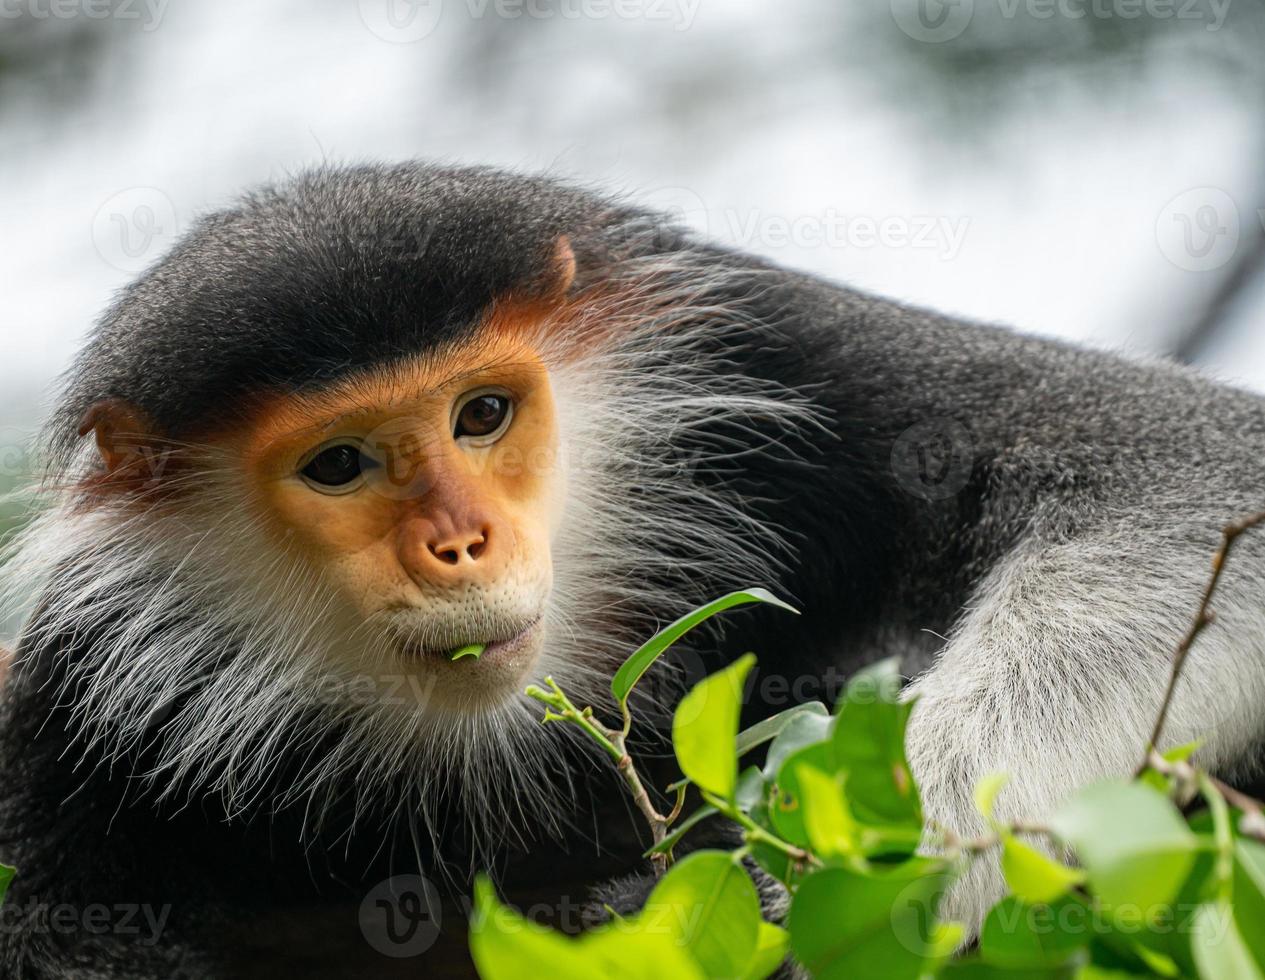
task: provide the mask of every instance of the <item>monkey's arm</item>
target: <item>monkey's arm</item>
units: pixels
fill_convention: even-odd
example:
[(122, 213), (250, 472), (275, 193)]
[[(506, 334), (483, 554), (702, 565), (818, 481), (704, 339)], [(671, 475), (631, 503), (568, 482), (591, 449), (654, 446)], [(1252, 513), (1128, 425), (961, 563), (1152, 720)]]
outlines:
[[(1099, 779), (1127, 777), (1143, 759), (1170, 675), (1172, 654), (1194, 614), (1223, 515), (1206, 513), (1206, 542), (1192, 523), (1165, 532), (1126, 522), (1068, 542), (1048, 545), (1033, 540), (1004, 561), (985, 579), (936, 664), (910, 688), (917, 699), (907, 737), (907, 752), (930, 819), (968, 836), (986, 831), (973, 803), (973, 787), (992, 772), (1012, 776), (997, 803), (996, 816), (1003, 821), (1047, 819), (1074, 790)], [(1256, 738), (1259, 699), (1265, 691), (1265, 617), (1258, 602), (1265, 579), (1265, 548), (1256, 540), (1237, 553), (1218, 598), (1218, 624), (1193, 651), (1171, 708), (1161, 747), (1201, 740), (1201, 764), (1230, 773), (1249, 754)], [(1006, 890), (996, 861), (980, 861), (948, 896), (947, 917), (976, 927)]]

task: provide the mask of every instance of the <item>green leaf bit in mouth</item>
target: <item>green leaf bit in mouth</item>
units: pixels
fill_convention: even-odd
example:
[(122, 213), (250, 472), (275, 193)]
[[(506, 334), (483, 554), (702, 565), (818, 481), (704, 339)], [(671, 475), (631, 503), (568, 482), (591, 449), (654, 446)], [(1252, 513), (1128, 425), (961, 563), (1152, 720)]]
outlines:
[(472, 657), (477, 660), (482, 654), (486, 648), (486, 644), (469, 644), (453, 651), (449, 656), (450, 661), (454, 662), (467, 657)]

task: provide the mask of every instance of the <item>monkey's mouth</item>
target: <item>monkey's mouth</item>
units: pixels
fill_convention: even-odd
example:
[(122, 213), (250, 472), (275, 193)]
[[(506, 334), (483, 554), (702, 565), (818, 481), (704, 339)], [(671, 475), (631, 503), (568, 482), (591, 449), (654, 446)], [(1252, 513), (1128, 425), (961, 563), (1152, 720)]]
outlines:
[(489, 636), (472, 636), (453, 642), (431, 643), (408, 637), (397, 636), (396, 641), (401, 655), (407, 658), (431, 661), (453, 662), (456, 667), (470, 666), (474, 662), (511, 660), (531, 647), (541, 626), (542, 618), (538, 617), (515, 629), (508, 629)]

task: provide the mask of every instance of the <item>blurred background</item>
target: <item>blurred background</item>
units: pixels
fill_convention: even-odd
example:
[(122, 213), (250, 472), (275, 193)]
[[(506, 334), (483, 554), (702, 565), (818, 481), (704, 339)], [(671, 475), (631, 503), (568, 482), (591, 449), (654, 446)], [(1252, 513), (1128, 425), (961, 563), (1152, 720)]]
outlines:
[(1222, 377), (1265, 391), (1265, 8), (1259, 0), (817, 0), (774, 4), (727, 0), (222, 0), (0, 0), (0, 222), (5, 252), (0, 268), (0, 475), (10, 485), (33, 469), (25, 446), (56, 377), (115, 290), (162, 254), (198, 213), (230, 200), (241, 188), (321, 163), (420, 157), (550, 171), (659, 205), (715, 238), (883, 294), (1048, 336), (1196, 362)]

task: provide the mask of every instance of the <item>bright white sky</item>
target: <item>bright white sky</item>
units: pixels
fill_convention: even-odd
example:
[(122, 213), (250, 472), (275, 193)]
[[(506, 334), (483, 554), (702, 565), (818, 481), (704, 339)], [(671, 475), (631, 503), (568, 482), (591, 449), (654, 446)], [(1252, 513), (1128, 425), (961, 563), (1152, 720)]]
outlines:
[[(667, 1), (668, 19), (528, 19), (509, 24), (478, 20), (479, 0), (428, 0), (421, 14), (443, 9), (430, 34), (408, 44), (388, 40), (387, 0), (351, 4), (222, 0), (215, 4), (171, 4), (154, 29), (114, 23), (105, 67), (79, 107), (56, 108), (18, 93), (0, 108), (0, 221), (5, 252), (0, 268), (0, 426), (27, 428), (39, 399), (112, 293), (198, 212), (230, 199), (238, 189), (320, 161), (426, 157), (552, 170), (675, 208), (714, 236), (859, 286), (950, 311), (1103, 346), (1153, 350), (1216, 281), (1216, 273), (1180, 268), (1162, 251), (1167, 202), (1195, 187), (1216, 187), (1237, 203), (1243, 222), (1258, 220), (1251, 200), (1254, 120), (1227, 98), (1177, 73), (1158, 73), (1089, 106), (1062, 89), (1033, 82), (1013, 94), (1010, 114), (983, 138), (952, 143), (918, 116), (936, 105), (893, 107), (861, 69), (847, 73), (873, 40), (859, 30), (818, 38), (818, 4), (774, 11), (767, 4)], [(1213, 369), (1265, 390), (1265, 286), (1241, 307), (1242, 330), (1216, 352)], [(151, 249), (129, 257), (116, 215), (157, 228)], [(823, 53), (836, 60), (833, 72), (822, 70)]]

